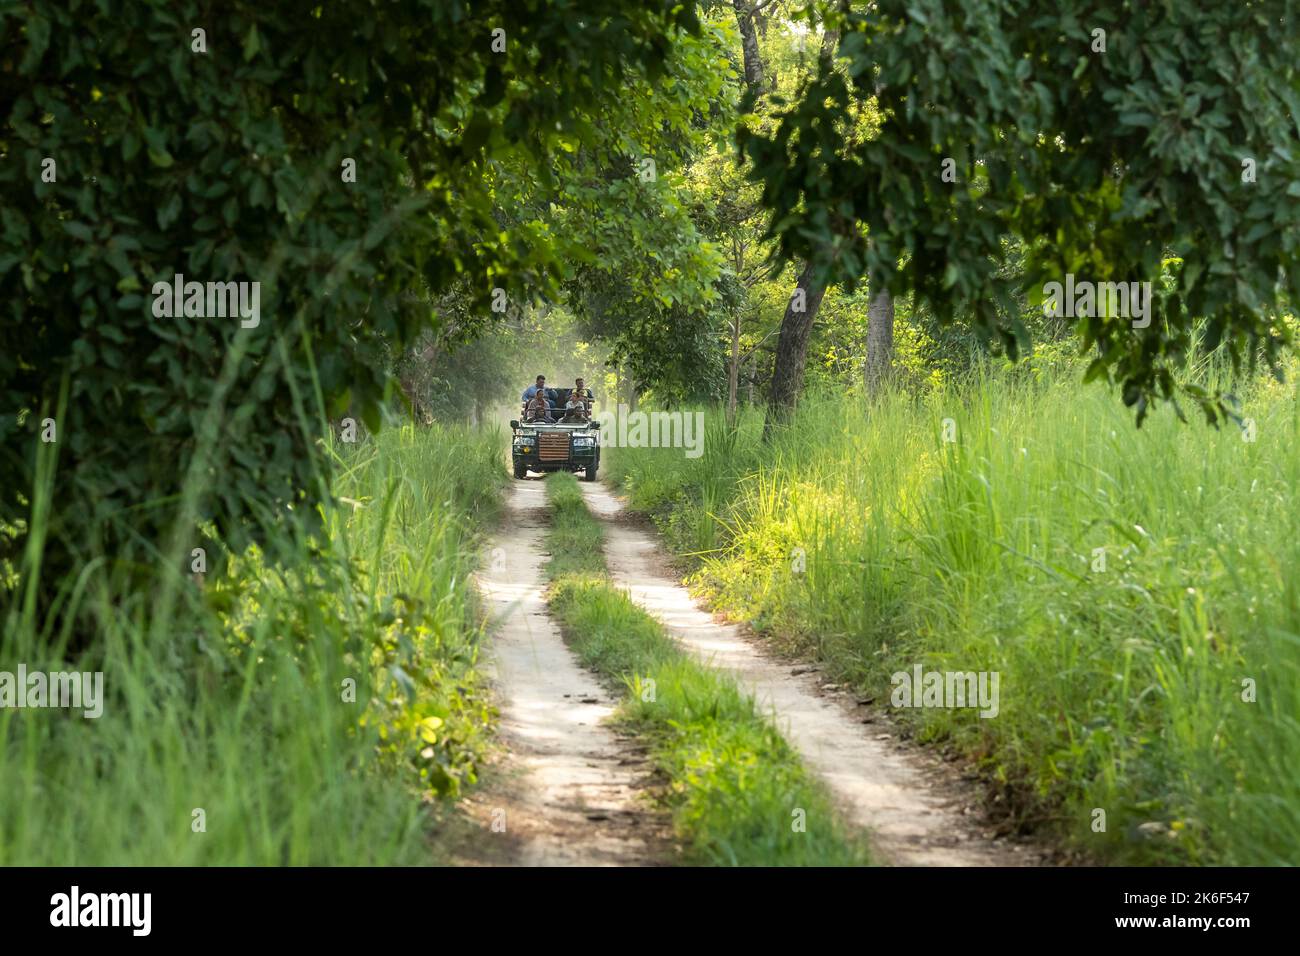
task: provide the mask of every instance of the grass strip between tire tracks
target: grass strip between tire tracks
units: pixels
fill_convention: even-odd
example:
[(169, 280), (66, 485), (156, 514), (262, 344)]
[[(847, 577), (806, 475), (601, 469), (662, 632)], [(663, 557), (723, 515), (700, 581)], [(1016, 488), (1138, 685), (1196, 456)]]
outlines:
[(546, 480), (552, 524), (546, 540), (553, 557), (548, 565), (550, 607), (560, 623), (566, 640), (586, 665), (625, 690), (617, 721), (648, 741), (655, 766), (667, 778), (666, 801), (688, 862), (712, 865), (860, 865), (868, 862), (864, 841), (841, 822), (825, 792), (804, 769), (797, 754), (732, 677), (701, 664), (677, 645), (662, 625), (609, 580), (603, 560), (601, 523), (589, 513), (575, 478), (557, 473)]

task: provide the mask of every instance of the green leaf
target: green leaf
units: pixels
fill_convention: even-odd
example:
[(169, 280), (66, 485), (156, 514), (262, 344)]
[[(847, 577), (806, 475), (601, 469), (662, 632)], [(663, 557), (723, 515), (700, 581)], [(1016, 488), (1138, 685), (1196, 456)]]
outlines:
[(243, 45), (243, 58), (245, 62), (251, 61), (257, 54), (261, 48), (260, 36), (257, 27), (256, 23), (252, 23), (244, 38)]

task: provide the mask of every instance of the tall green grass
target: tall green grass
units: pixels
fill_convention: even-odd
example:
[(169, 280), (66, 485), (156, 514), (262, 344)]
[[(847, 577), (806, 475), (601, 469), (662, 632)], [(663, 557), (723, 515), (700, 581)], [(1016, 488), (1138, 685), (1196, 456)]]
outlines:
[[(808, 400), (768, 447), (760, 442), (761, 418), (751, 411), (732, 432), (712, 410), (703, 457), (691, 461), (672, 449), (621, 449), (608, 454), (608, 472), (630, 491), (634, 506), (655, 513), (675, 549), (699, 562), (694, 581), (720, 607), (813, 656), (882, 701), (890, 700), (890, 675), (919, 663), (928, 669), (1000, 672), (1001, 712), (990, 720), (956, 709), (907, 710), (923, 738), (946, 738), (979, 763), (1026, 823), (1046, 826), (1081, 848), (1114, 862), (1300, 863), (1300, 575), (1300, 425), (1293, 390), (1270, 381), (1257, 382), (1245, 396), (1244, 415), (1255, 421), (1254, 442), (1234, 425), (1216, 431), (1197, 421), (1182, 425), (1167, 408), (1138, 428), (1112, 393), (1077, 384), (1077, 373), (1039, 379), (1021, 372), (986, 374), (920, 401), (896, 393), (868, 406), (832, 396)], [(956, 441), (943, 442), (944, 419), (952, 419)]]
[(840, 823), (825, 792), (804, 770), (798, 755), (731, 677), (699, 663), (677, 645), (664, 627), (605, 577), (600, 524), (589, 513), (574, 477), (557, 473), (546, 479), (553, 521), (547, 541), (553, 557), (547, 568), (552, 581), (551, 606), (583, 663), (625, 688), (619, 716), (624, 725), (648, 739), (656, 766), (666, 780), (666, 800), (687, 862), (706, 865), (862, 865), (868, 860), (864, 842)]
[[(76, 662), (65, 659), (66, 635), (51, 634), (19, 605), (1, 609), (0, 669), (103, 670), (106, 699), (103, 716), (95, 721), (62, 710), (0, 709), (0, 863), (11, 865), (376, 864), (433, 862), (428, 836), (437, 798), (473, 781), (492, 717), (476, 667), (480, 631), (467, 582), (476, 550), (476, 528), (493, 517), (504, 478), (499, 459), (500, 435), (456, 429), (400, 427), (354, 445), (337, 445), (329, 480), (344, 504), (324, 507), (320, 531), (310, 535), (282, 522), (273, 543), (280, 560), (272, 563), (255, 549), (231, 557), (199, 584), (160, 579), (152, 592), (138, 589), (139, 571), (118, 568), (109, 554), (87, 565), (67, 595), (98, 623), (93, 646)], [(157, 599), (169, 582), (179, 596), (172, 605)], [(221, 543), (201, 538), (215, 559)]]

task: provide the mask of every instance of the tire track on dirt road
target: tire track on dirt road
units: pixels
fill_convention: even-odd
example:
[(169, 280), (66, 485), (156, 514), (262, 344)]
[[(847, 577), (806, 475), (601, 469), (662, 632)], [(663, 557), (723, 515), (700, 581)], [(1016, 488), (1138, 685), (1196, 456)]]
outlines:
[[(489, 546), (492, 558), (475, 577), (493, 623), (487, 665), (496, 689), (501, 715), (499, 733), (507, 751), (490, 784), (467, 801), (466, 810), (485, 831), (474, 835), (474, 842), (500, 839), (500, 844), (464, 848), (481, 862), (529, 865), (644, 865), (664, 862), (669, 851), (666, 823), (639, 799), (649, 767), (642, 754), (602, 723), (614, 711), (614, 701), (572, 655), (547, 612), (540, 558), (545, 554), (546, 496), (542, 481), (515, 481), (507, 501), (507, 518)], [(492, 832), (491, 824), (504, 809), (505, 833)]]
[(824, 781), (848, 820), (868, 831), (877, 854), (893, 864), (965, 866), (1031, 865), (1043, 862), (1039, 848), (986, 837), (966, 810), (979, 805), (978, 797), (942, 765), (906, 751), (893, 735), (865, 732), (861, 714), (853, 714), (842, 702), (822, 696), (815, 675), (791, 673), (790, 664), (773, 659), (737, 626), (717, 623), (672, 575), (656, 536), (629, 523), (623, 505), (603, 482), (581, 485), (589, 509), (604, 522), (606, 558), (614, 582), (628, 591), (632, 600), (660, 620), (682, 644), (712, 665), (731, 671), (764, 711), (773, 712), (779, 729), (801, 754), (807, 767)]

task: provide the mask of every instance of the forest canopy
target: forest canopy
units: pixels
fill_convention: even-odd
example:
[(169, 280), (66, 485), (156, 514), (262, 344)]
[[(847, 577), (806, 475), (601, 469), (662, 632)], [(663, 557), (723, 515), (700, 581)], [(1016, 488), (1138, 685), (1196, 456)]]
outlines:
[[(82, 503), (52, 515), (46, 559), (58, 566), (107, 546), (146, 553), (208, 521), (233, 545), (317, 491), (320, 431), (346, 415), (378, 428), (386, 409), (432, 407), (412, 390), (434, 380), (457, 395), (472, 374), (483, 405), (516, 390), (490, 356), (494, 334), (531, 325), (587, 346), (622, 400), (763, 402), (774, 425), (817, 383), (870, 391), (886, 377), (918, 389), (986, 354), (1082, 354), (1087, 378), (1114, 381), (1140, 423), (1155, 399), (1197, 401), (1213, 422), (1233, 413), (1232, 397), (1179, 375), (1184, 363), (1216, 350), (1237, 369), (1276, 361), (1291, 335), (1300, 186), (1293, 23), (1282, 0), (1214, 8), (1102, 1), (1077, 12), (1030, 0), (700, 3), (596, 0), (233, 5), (215, 22), (198, 3), (9, 8), (0, 19), (0, 184), (1, 399), (0, 522), (21, 528), (39, 475), (48, 474), (50, 496)], [(255, 286), (260, 322), (154, 313), (151, 288), (182, 279)], [(1136, 291), (1052, 309), (1047, 288), (1074, 281)], [(55, 422), (58, 468), (41, 465), (38, 435)], [(183, 478), (222, 475), (191, 496), (177, 496)], [(479, 414), (453, 402), (443, 414)]]

